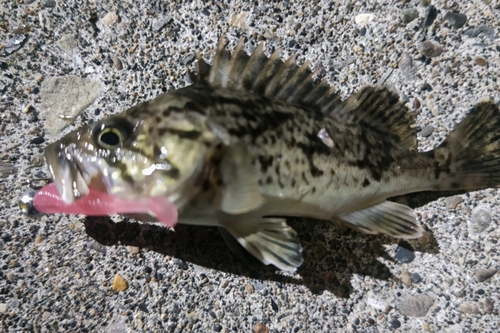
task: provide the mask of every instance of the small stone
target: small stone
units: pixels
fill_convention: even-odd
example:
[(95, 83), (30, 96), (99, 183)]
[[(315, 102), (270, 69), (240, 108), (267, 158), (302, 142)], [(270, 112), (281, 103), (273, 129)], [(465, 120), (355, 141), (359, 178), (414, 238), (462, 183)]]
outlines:
[(487, 314), (491, 314), (493, 312), (494, 308), (494, 302), (493, 300), (489, 298), (485, 298), (484, 303), (483, 301), (483, 306), (484, 310)]
[(82, 78), (75, 76), (67, 76), (63, 77), (54, 77), (45, 79), (42, 83), (40, 95), (42, 108), (41, 112), (45, 112), (45, 116), (46, 120), (44, 124), (47, 135), (52, 136), (57, 135), (60, 131), (71, 123), (64, 119), (70, 119), (74, 118), (92, 104), (102, 92), (102, 88), (100, 84), (87, 78)]
[(126, 247), (129, 253), (132, 254), (138, 254), (140, 252), (140, 248), (136, 246), (128, 246)]
[(434, 129), (434, 127), (432, 126), (424, 126), (420, 131), (418, 134), (422, 137), (428, 137), (433, 133)]
[(115, 55), (112, 59), (113, 63), (113, 65), (117, 70), (121, 70), (123, 69), (123, 65), (121, 60), (116, 56)]
[(271, 298), (271, 307), (276, 313), (279, 309), (278, 306), (275, 301)]
[(431, 0), (420, 0), (420, 4), (423, 6), (428, 6), (431, 2)]
[(430, 329), (430, 325), (426, 322), (425, 321), (422, 325), (422, 329), (425, 331), (429, 331)]
[(435, 301), (435, 297), (424, 294), (419, 294), (413, 295), (410, 294), (400, 297), (395, 300), (395, 305), (398, 311), (402, 314), (406, 316), (413, 317), (424, 317)]
[(431, 98), (427, 98), (426, 100), (426, 104), (427, 108), (431, 111), (431, 114), (435, 117), (437, 117), (439, 113), (439, 111), (435, 104), (433, 99)]
[(295, 39), (291, 39), (288, 43), (288, 46), (291, 48), (299, 48), (299, 44), (298, 43)]
[(157, 32), (164, 28), (165, 26), (169, 24), (173, 21), (172, 17), (169, 16), (158, 19), (153, 25), (152, 28), (154, 32)]
[(396, 318), (392, 318), (390, 322), (391, 327), (394, 329), (400, 328), (401, 326), (401, 322)]
[(472, 214), (470, 220), (467, 220), (469, 233), (472, 235), (477, 235), (485, 231), (489, 226), (491, 222), (492, 218), (490, 213), (485, 209), (478, 207), (472, 211)]
[(136, 50), (138, 46), (137, 42), (136, 44), (135, 42), (130, 49), (128, 51), (129, 54), (133, 54)]
[(403, 19), (402, 17), (403, 23), (407, 24), (419, 17), (419, 13), (417, 9), (413, 8), (409, 9), (407, 9), (403, 11)]
[(467, 29), (463, 34), (470, 38), (474, 38), (481, 34), (487, 36), (491, 38), (495, 38), (495, 31), (494, 29), (487, 26), (478, 26), (478, 27)]
[(388, 306), (389, 301), (383, 298), (383, 296), (377, 295), (370, 292), (370, 293), (367, 298), (366, 303), (367, 305), (372, 307), (385, 313), (388, 313), (391, 309), (389, 305)]
[(8, 175), (12, 173), (16, 170), (15, 166), (8, 162), (6, 162), (0, 161), (0, 177), (2, 177)]
[(402, 269), (401, 274), (401, 279), (402, 283), (406, 285), (407, 286), (411, 286), (412, 284), (412, 282), (410, 274), (407, 269)]
[(476, 303), (468, 302), (464, 302), (459, 305), (458, 310), (461, 312), (472, 314), (476, 314), (480, 312)]
[(416, 284), (417, 283), (421, 282), (422, 281), (422, 277), (417, 273), (410, 273), (410, 275), (412, 282)]
[(244, 31), (245, 31), (249, 30), (249, 26), (248, 22), (249, 18), (249, 12), (248, 12), (243, 11), (236, 15), (235, 13), (231, 14), (231, 15), (229, 19), (229, 25), (234, 27), (239, 28)]
[(117, 291), (124, 291), (128, 289), (128, 285), (127, 281), (121, 276), (122, 275), (116, 274), (114, 278), (112, 286), (112, 290)]
[(34, 111), (34, 108), (29, 104), (28, 104), (23, 108), (22, 112), (23, 114), (27, 114)]
[(214, 323), (214, 328), (213, 328), (215, 332), (221, 332), (223, 328), (222, 325), (221, 325), (217, 323), (215, 325)]
[(426, 82), (422, 85), (421, 91), (424, 92), (424, 91), (431, 92), (432, 90), (432, 86)]
[(483, 282), (495, 275), (497, 273), (497, 269), (480, 269), (476, 271), (476, 280), (479, 282)]
[(426, 28), (431, 26), (436, 18), (438, 13), (436, 7), (432, 5), (431, 5), (427, 8), (425, 17), (423, 23), (424, 27), (426, 27)]
[(479, 66), (483, 67), (486, 66), (487, 62), (484, 58), (480, 57), (476, 57), (475, 59), (475, 63)]
[(409, 54), (405, 52), (402, 56), (398, 66), (401, 71), (401, 72), (407, 81), (411, 81), (415, 80), (415, 69), (413, 65), (413, 60), (411, 56)]
[(105, 245), (101, 244), (94, 240), (90, 240), (92, 241), (87, 242), (86, 246), (87, 248), (103, 254), (105, 254), (107, 253), (107, 249)]
[(427, 58), (431, 58), (440, 56), (440, 55), (446, 51), (444, 48), (430, 41), (427, 40), (423, 42), (418, 44), (418, 48), (419, 52)]
[(78, 221), (71, 223), (69, 226), (70, 229), (78, 230), (83, 228), (84, 226), (84, 224), (82, 222)]
[(33, 137), (30, 141), (31, 144), (35, 144), (37, 145), (41, 144), (45, 142), (45, 139), (41, 136), (37, 136)]
[(253, 328), (253, 332), (256, 333), (269, 333), (270, 331), (268, 327), (262, 323), (256, 323)]
[(138, 308), (142, 311), (146, 313), (149, 313), (149, 311), (147, 307), (146, 303), (142, 302), (138, 305)]
[(271, 30), (270, 29), (266, 29), (263, 35), (263, 37), (267, 39), (271, 39), (275, 37), (276, 34)]
[(253, 285), (251, 284), (247, 284), (245, 287), (245, 288), (247, 292), (247, 293), (252, 294), (255, 292), (255, 289)]
[(59, 48), (69, 55), (73, 55), (74, 51), (75, 48), (78, 44), (76, 40), (72, 34), (65, 34), (58, 40), (57, 45)]
[(44, 236), (39, 234), (35, 237), (34, 243), (37, 244), (39, 244), (43, 242), (44, 238)]
[(490, 251), (494, 248), (494, 244), (491, 242), (489, 241), (484, 244), (484, 252), (487, 253), (492, 252)]
[(41, 0), (40, 3), (43, 7), (50, 8), (54, 8), (56, 6), (56, 2), (53, 0)]
[[(6, 42), (6, 44), (3, 44), (3, 51), (8, 54), (11, 54), (19, 49), (23, 46), (23, 42), (25, 41), (26, 37), (26, 35), (14, 35), (14, 37), (13, 37)], [(0, 51), (2, 51), (2, 45), (0, 45)]]
[(179, 259), (178, 258), (175, 262), (179, 269), (183, 270), (187, 270), (189, 267), (189, 265), (184, 261)]
[(414, 98), (413, 103), (413, 108), (414, 110), (418, 110), (421, 106), (421, 103), (419, 99), (418, 98)]
[(395, 259), (402, 263), (408, 263), (412, 262), (415, 258), (415, 254), (414, 254), (412, 246), (407, 242), (405, 241), (401, 241), (398, 245), (395, 252)]
[(0, 303), (0, 314), (2, 314), (6, 313), (8, 309), (8, 305), (4, 303)]
[(466, 15), (461, 13), (447, 12), (444, 18), (456, 29), (462, 28), (461, 27), (465, 24), (467, 20), (467, 16)]
[(359, 25), (367, 25), (373, 22), (375, 18), (375, 15), (372, 13), (362, 13), (364, 14), (359, 14), (354, 18), (355, 22)]
[(30, 162), (31, 166), (38, 167), (43, 166), (45, 163), (44, 156), (41, 154), (35, 154), (37, 155), (33, 155), (30, 159)]
[(112, 12), (108, 12), (101, 20), (101, 22), (105, 25), (109, 26), (113, 25), (119, 21), (119, 17), (116, 13)]
[(458, 205), (464, 201), (461, 195), (456, 195), (454, 196), (453, 196), (446, 198), (446, 207), (449, 209), (456, 209)]

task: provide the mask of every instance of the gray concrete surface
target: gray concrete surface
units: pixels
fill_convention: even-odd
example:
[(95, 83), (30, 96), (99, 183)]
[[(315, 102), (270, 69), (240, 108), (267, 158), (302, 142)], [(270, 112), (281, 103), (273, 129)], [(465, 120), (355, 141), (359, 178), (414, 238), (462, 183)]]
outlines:
[[(407, 244), (385, 237), (367, 236), (344, 230), (336, 230), (324, 222), (290, 221), (300, 235), (305, 251), (305, 265), (293, 276), (261, 267), (253, 268), (227, 250), (216, 229), (180, 226), (174, 234), (159, 226), (142, 224), (117, 216), (101, 219), (57, 215), (33, 219), (22, 216), (17, 206), (18, 196), (28, 187), (28, 180), (49, 177), (41, 154), (46, 144), (81, 124), (110, 115), (166, 91), (186, 85), (186, 69), (198, 49), (210, 60), (220, 35), (225, 32), (231, 49), (242, 35), (248, 39), (248, 50), (259, 40), (266, 40), (267, 51), (282, 47), (284, 59), (296, 52), (300, 62), (309, 60), (318, 78), (326, 77), (345, 96), (366, 84), (384, 83), (398, 93), (416, 115), (421, 150), (434, 148), (475, 103), (487, 97), (500, 101), (500, 4), (498, 0), (448, 1), (429, 1), (282, 1), (270, 4), (263, 1), (186, 2), (158, 1), (0, 0), (0, 332), (423, 332), (498, 332), (500, 301), (499, 267), (500, 207), (499, 192), (492, 189), (438, 199), (427, 195), (400, 198), (415, 206), (420, 219), (429, 231), (424, 238)], [(112, 284), (117, 274), (125, 280), (127, 290), (115, 291)]]

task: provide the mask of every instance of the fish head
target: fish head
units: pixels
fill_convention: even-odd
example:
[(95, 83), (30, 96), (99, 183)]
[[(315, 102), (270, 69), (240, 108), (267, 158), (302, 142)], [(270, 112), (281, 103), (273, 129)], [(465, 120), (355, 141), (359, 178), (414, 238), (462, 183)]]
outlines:
[(201, 188), (207, 153), (214, 144), (217, 137), (207, 123), (203, 116), (184, 110), (177, 110), (170, 112), (162, 112), (160, 116), (147, 110), (138, 113), (137, 108), (132, 108), (133, 112), (112, 116), (91, 124), (86, 125), (46, 147), (45, 157), (55, 183), (63, 201), (68, 204), (89, 193), (90, 188), (128, 200), (144, 199), (159, 196), (167, 197), (179, 209)]

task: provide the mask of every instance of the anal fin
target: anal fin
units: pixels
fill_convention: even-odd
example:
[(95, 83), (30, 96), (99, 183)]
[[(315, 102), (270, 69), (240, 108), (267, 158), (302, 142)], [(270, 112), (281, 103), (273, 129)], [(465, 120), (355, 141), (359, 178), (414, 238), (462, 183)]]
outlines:
[(287, 225), (284, 219), (278, 218), (244, 218), (240, 220), (230, 220), (222, 222), (222, 226), (249, 252), (256, 258), (266, 265), (272, 264), (278, 268), (285, 271), (293, 271), (301, 265), (303, 261), (302, 256), (302, 247), (299, 241), (295, 230)]
[(247, 251), (245, 249), (225, 228), (219, 226), (219, 231), (221, 236), (226, 244), (233, 254), (237, 255), (242, 261), (244, 263), (248, 266), (253, 267), (257, 267), (262, 264), (259, 260)]
[(379, 204), (360, 210), (346, 214), (339, 215), (339, 218), (353, 225), (358, 229), (366, 233), (373, 234), (383, 233), (398, 238), (404, 238), (409, 239), (422, 237), (423, 232), (422, 228), (416, 219), (413, 211), (410, 207), (394, 202), (386, 201)]

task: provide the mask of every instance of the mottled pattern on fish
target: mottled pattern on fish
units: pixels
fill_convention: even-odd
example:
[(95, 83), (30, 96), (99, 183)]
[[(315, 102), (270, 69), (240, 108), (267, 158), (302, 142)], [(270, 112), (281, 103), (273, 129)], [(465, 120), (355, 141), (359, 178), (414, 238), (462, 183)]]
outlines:
[[(169, 129), (169, 113), (181, 110), (191, 110), (206, 116), (216, 124), (223, 124), (233, 141), (244, 141), (259, 174), (258, 182), (264, 195), (291, 199), (315, 205), (320, 205), (334, 212), (346, 207), (353, 198), (353, 191), (357, 196), (371, 196), (379, 193), (398, 194), (405, 191), (401, 186), (414, 188), (422, 185), (422, 176), (428, 176), (434, 168), (433, 161), (426, 158), (414, 159), (415, 153), (399, 141), (397, 137), (361, 122), (345, 122), (322, 112), (318, 108), (299, 107), (244, 92), (206, 87), (189, 87), (162, 96), (129, 111), (125, 115), (135, 120), (157, 117), (156, 126), (151, 128), (150, 135), (158, 137), (157, 143), (165, 133), (183, 138), (195, 139), (202, 134), (195, 131), (173, 131)], [(334, 143), (331, 149), (318, 136), (320, 129), (325, 129)], [(383, 94), (378, 96), (397, 102), (394, 95), (380, 89)], [(401, 183), (400, 177), (411, 172), (411, 176)], [(434, 183), (433, 177), (425, 177)]]
[(179, 223), (221, 226), (225, 240), (231, 242), (228, 233), (263, 263), (271, 263), (282, 269), (292, 269), (301, 264), (301, 248), (294, 231), (281, 219), (269, 219), (264, 216), (296, 216), (339, 221), (355, 229), (371, 233), (385, 233), (396, 237), (413, 238), (422, 235), (422, 229), (409, 207), (386, 201), (387, 197), (424, 190), (473, 189), (496, 186), (500, 183), (499, 107), (491, 101), (479, 104), (436, 150), (418, 154), (412, 115), (393, 93), (382, 87), (364, 87), (343, 102), (325, 82), (315, 84), (307, 64), (298, 67), (293, 57), (283, 64), (277, 51), (268, 59), (261, 43), (250, 57), (244, 52), (242, 40), (231, 57), (221, 41), (212, 66), (207, 65), (198, 54), (197, 73), (191, 86), (167, 93), (100, 122), (85, 127), (47, 148), (47, 157), (55, 179), (62, 178), (66, 180), (57, 184), (67, 203), (86, 192), (86, 186), (103, 188), (110, 193), (129, 198), (167, 196), (181, 212)]

